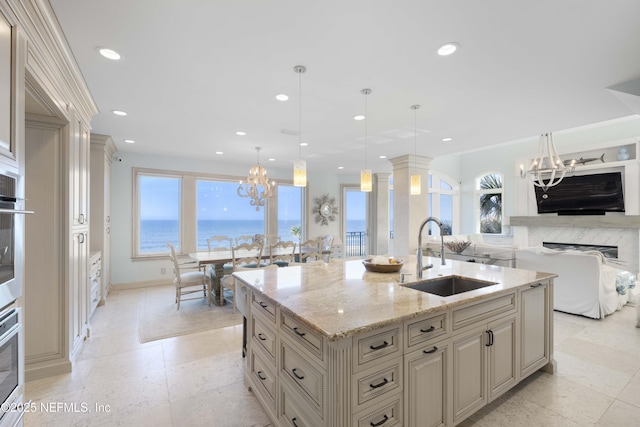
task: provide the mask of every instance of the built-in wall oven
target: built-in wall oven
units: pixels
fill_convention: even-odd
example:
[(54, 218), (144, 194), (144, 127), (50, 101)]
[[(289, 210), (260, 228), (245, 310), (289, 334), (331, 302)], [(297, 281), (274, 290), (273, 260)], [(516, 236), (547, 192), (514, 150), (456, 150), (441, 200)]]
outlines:
[(18, 192), (18, 181), (20, 177), (0, 170), (0, 427), (20, 425), (24, 412), (23, 398), (24, 388), (24, 353), (22, 309), (16, 301), (22, 294), (23, 247), (24, 227), (25, 220), (23, 214), (32, 213), (21, 209), (24, 203), (24, 199), (17, 196)]
[(31, 213), (18, 208), (21, 204), (22, 200), (16, 197), (16, 178), (12, 176), (0, 173), (0, 310), (10, 304), (22, 295), (22, 283), (16, 279), (16, 255), (15, 251), (16, 241), (16, 215)]
[(24, 358), (21, 354), (23, 347), (21, 308), (17, 307), (12, 307), (0, 313), (0, 399), (2, 403), (0, 407), (0, 426), (14, 426), (19, 425), (23, 417), (25, 410), (23, 403), (23, 388)]

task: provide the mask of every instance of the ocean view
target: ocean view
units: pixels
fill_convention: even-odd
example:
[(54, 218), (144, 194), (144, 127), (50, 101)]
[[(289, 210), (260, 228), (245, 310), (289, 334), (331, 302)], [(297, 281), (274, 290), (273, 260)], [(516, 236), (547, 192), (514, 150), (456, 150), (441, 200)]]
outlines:
[[(207, 238), (216, 235), (224, 235), (234, 239), (239, 236), (260, 234), (264, 234), (264, 220), (200, 220), (197, 226), (197, 250), (207, 250)], [(180, 251), (179, 244), (179, 222), (175, 220), (142, 220), (140, 230), (140, 253), (167, 252), (166, 241), (172, 242), (176, 247), (176, 251)], [(291, 226), (300, 225), (300, 221), (280, 220), (278, 224), (278, 234), (282, 240), (291, 240), (298, 243), (298, 238), (291, 235), (290, 230)], [(352, 220), (347, 222), (347, 231), (365, 231), (365, 220)]]

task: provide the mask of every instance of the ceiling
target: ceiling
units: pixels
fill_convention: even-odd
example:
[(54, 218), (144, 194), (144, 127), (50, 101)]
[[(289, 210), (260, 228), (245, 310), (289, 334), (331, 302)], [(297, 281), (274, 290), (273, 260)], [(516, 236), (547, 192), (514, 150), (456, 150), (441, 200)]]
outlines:
[[(640, 79), (640, 2), (634, 0), (453, 1), (413, 0), (394, 1), (366, 0), (180, 0), (49, 0), (100, 111), (91, 122), (93, 132), (111, 135), (120, 151), (198, 158), (250, 166), (256, 159), (255, 146), (262, 147), (261, 162), (277, 168), (291, 168), (298, 154), (299, 113), (302, 119), (302, 155), (311, 171), (358, 172), (365, 164), (365, 130), (367, 166), (376, 172), (391, 171), (391, 163), (378, 156), (396, 157), (416, 151), (418, 155), (434, 157), (530, 138), (548, 131), (555, 132), (632, 115), (635, 111), (606, 88)], [(452, 56), (440, 57), (435, 51), (446, 42), (457, 42), (461, 47)], [(123, 56), (118, 62), (105, 59), (96, 52), (98, 47), (112, 48)], [(292, 68), (304, 64), (308, 71), (301, 76), (302, 108), (298, 106), (300, 77)], [(366, 101), (369, 120), (356, 122), (352, 117), (364, 113)], [(279, 92), (289, 95), (287, 103), (275, 100)], [(127, 117), (115, 116), (111, 110), (126, 110)], [(366, 97), (360, 93), (363, 87), (373, 91)], [(420, 104), (414, 115), (411, 105)]]

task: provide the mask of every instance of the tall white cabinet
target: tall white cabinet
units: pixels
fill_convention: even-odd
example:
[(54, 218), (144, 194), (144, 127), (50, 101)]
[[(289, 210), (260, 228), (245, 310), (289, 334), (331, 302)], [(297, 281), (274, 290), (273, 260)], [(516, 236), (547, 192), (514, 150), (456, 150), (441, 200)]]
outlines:
[(110, 196), (111, 168), (114, 154), (116, 150), (115, 144), (110, 136), (91, 133), (90, 143), (90, 166), (91, 218), (90, 227), (92, 252), (101, 252), (101, 281), (99, 293), (99, 305), (103, 305), (110, 290), (110, 244), (111, 222)]

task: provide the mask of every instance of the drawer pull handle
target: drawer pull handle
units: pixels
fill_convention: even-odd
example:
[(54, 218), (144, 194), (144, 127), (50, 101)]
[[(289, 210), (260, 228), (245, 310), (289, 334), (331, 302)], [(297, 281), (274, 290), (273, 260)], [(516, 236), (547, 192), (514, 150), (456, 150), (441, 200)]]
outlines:
[(378, 427), (381, 426), (389, 420), (387, 419), (389, 419), (387, 415), (384, 415), (384, 418), (380, 421), (376, 423), (372, 422), (371, 421), (370, 426), (374, 427)]
[(434, 353), (439, 349), (435, 346), (430, 350), (424, 350), (423, 353), (426, 354), (430, 354)]
[(485, 345), (488, 347), (493, 345), (494, 344), (494, 340), (493, 331), (489, 330), (486, 331), (486, 332), (488, 335), (488, 341)]
[(385, 385), (389, 382), (385, 377), (383, 380), (383, 381), (377, 384), (370, 384), (370, 386), (373, 390), (374, 389), (381, 387)]
[(298, 425), (296, 421), (297, 419), (297, 417), (295, 417), (291, 419), (291, 421), (294, 426), (294, 427), (298, 427)]
[(304, 332), (299, 331), (297, 327), (294, 327), (293, 330), (298, 336), (303, 337), (306, 335)]
[(258, 371), (257, 374), (258, 378), (263, 381), (267, 379), (267, 377), (263, 377), (263, 371)]
[(544, 283), (536, 283), (538, 284), (533, 284), (529, 286), (532, 288), (536, 288), (544, 285), (542, 284)]
[(376, 351), (374, 350), (378, 350), (386, 347), (390, 344), (386, 341), (384, 341), (384, 343), (378, 346), (370, 346), (370, 349)]
[(293, 368), (292, 371), (293, 374), (297, 379), (302, 380), (304, 379), (304, 376), (299, 375), (296, 370), (297, 370), (297, 368)]
[(260, 340), (265, 341), (267, 339), (262, 333), (258, 333), (257, 336)]
[(435, 330), (435, 326), (431, 325), (433, 326), (431, 326), (427, 329), (420, 329), (420, 332), (425, 333), (433, 332)]
[(261, 307), (266, 309), (268, 306), (267, 304), (261, 301), (260, 300), (259, 304)]

